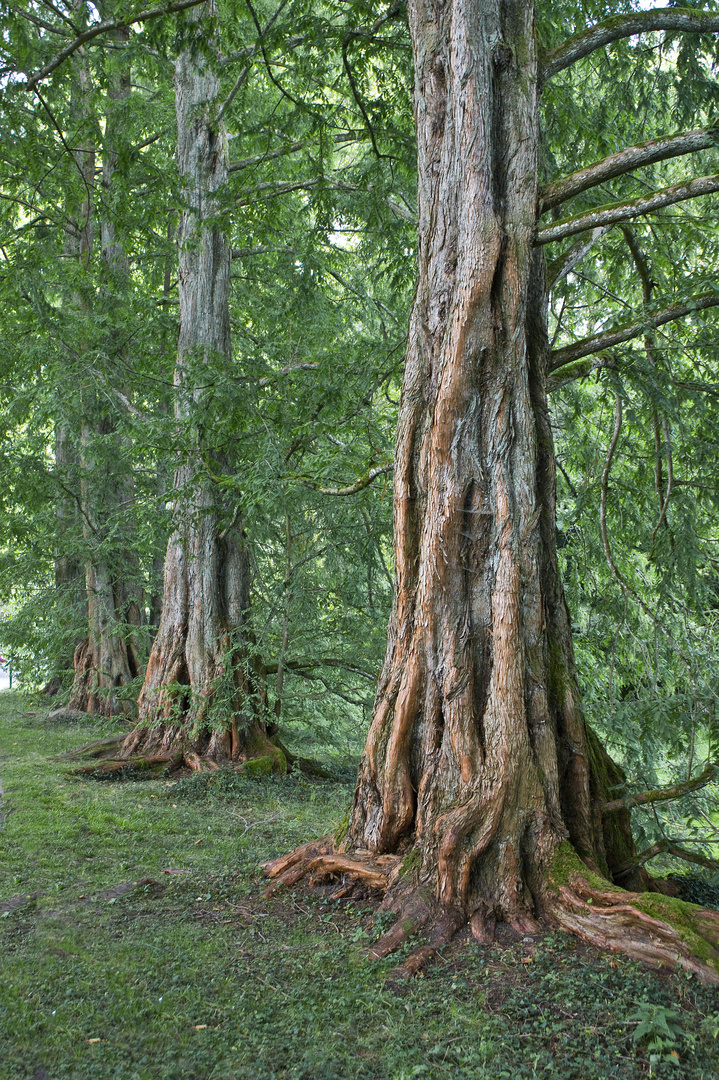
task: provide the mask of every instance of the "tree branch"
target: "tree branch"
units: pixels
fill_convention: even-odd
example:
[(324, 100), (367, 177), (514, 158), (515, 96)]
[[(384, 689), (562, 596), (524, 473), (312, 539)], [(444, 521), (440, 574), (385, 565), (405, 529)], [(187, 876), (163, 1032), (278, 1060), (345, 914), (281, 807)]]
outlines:
[(602, 226), (593, 229), (589, 237), (576, 242), (566, 253), (547, 265), (546, 272), (547, 289), (551, 289), (560, 281), (569, 274), (591, 249), (597, 241), (601, 238), (610, 230), (611, 226)]
[(308, 361), (294, 364), (285, 367), (271, 376), (261, 378), (258, 383), (258, 386), (264, 388), (278, 378), (292, 373), (299, 370), (313, 370), (319, 368), (319, 363)]
[(687, 302), (675, 303), (654, 314), (645, 313), (631, 322), (612, 330), (592, 335), (552, 352), (549, 367), (550, 372), (554, 372), (572, 362), (601, 351), (642, 335), (649, 329), (658, 327), (698, 311), (719, 305), (719, 294), (715, 292), (699, 296)]
[[(261, 183), (252, 188), (243, 189), (239, 192), (237, 205), (242, 206), (249, 205), (258, 194), (266, 194), (271, 197), (288, 193), (299, 190), (310, 190), (322, 183), (339, 191), (372, 194), (372, 187), (366, 187), (332, 179), (326, 176), (321, 176), (302, 180), (285, 182), (281, 181), (269, 181)], [(385, 196), (381, 199), (397, 216), (411, 223), (416, 226), (417, 221), (412, 212), (389, 196)]]
[(603, 206), (538, 230), (536, 243), (543, 244), (556, 241), (589, 229), (616, 224), (676, 203), (707, 194), (719, 191), (719, 173), (682, 182), (626, 202), (612, 204)]
[(92, 26), (79, 35), (57, 54), (51, 61), (29, 78), (24, 85), (24, 89), (31, 90), (57, 68), (71, 55), (81, 47), (92, 39), (115, 29), (120, 29), (158, 17), (191, 8), (205, 2), (205, 0), (176, 0), (176, 2), (157, 8), (144, 10), (129, 18), (120, 18), (103, 21)]
[(302, 149), (309, 145), (312, 140), (302, 140), (280, 148), (276, 150), (252, 157), (246, 158), (230, 164), (228, 170), (230, 172), (241, 170), (253, 165), (262, 163), (269, 160), (289, 155)]
[(636, 169), (650, 164), (710, 148), (719, 142), (719, 131), (715, 128), (694, 130), (656, 139), (637, 145), (625, 148), (566, 177), (546, 186), (540, 194), (540, 212), (543, 213), (582, 192), (592, 187)]
[(561, 368), (558, 375), (548, 375), (546, 390), (549, 395), (564, 386), (576, 380), (589, 377), (593, 372), (604, 369), (613, 369), (617, 367), (614, 357), (606, 354), (601, 356), (597, 356), (581, 359), (573, 363), (569, 363)]
[(666, 839), (657, 842), (637, 855), (634, 859), (620, 867), (615, 873), (615, 877), (623, 877), (633, 869), (642, 866), (651, 859), (662, 853), (667, 853), (684, 860), (712, 870), (719, 870), (719, 861), (707, 857), (682, 847), (676, 842)]
[(320, 494), (338, 496), (348, 496), (356, 493), (368, 487), (378, 476), (386, 474), (393, 471), (394, 466), (392, 462), (380, 466), (372, 468), (363, 476), (358, 478), (353, 484), (340, 488), (324, 488), (316, 485), (312, 485)]
[(545, 55), (541, 70), (541, 83), (545, 82), (592, 52), (622, 38), (644, 33), (666, 30), (674, 30), (692, 33), (715, 33), (719, 31), (719, 16), (687, 8), (662, 8), (611, 17), (570, 38), (561, 45)]
[[(287, 669), (299, 673), (320, 667), (341, 668), (352, 672), (372, 682), (376, 681), (376, 675), (361, 668), (345, 660), (333, 658), (321, 658), (312, 660), (284, 661), (283, 666)], [(268, 674), (276, 674), (280, 664), (266, 664), (263, 670)]]
[(654, 805), (658, 803), (672, 801), (694, 791), (701, 789), (714, 780), (717, 774), (717, 767), (710, 764), (703, 772), (694, 778), (666, 788), (654, 789), (635, 795), (631, 795), (621, 799), (604, 803), (602, 809), (603, 814), (623, 809), (630, 809), (639, 805)]

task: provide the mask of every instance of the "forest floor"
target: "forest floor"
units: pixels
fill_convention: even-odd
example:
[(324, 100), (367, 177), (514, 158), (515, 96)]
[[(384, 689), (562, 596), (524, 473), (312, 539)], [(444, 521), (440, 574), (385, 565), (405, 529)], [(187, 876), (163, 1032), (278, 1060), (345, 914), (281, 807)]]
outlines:
[(0, 703), (0, 1080), (346, 1080), (409, 1080), (414, 1077), (483, 1080), (558, 1077), (568, 1080), (628, 1080), (648, 1076), (703, 1080), (719, 1079), (719, 994), (686, 976), (651, 972), (633, 962), (593, 950), (558, 932), (483, 948), (460, 935), (422, 977), (399, 985), (390, 977), (397, 958), (370, 964), (363, 957), (386, 923), (371, 902), (328, 902), (304, 889), (265, 899), (259, 863), (337, 826), (351, 799), (352, 781), (308, 783), (299, 777), (254, 781), (223, 772), (173, 781), (101, 782), (72, 776), (68, 762), (55, 757), (74, 746), (118, 731), (114, 723), (55, 724), (46, 720), (47, 706), (6, 691)]

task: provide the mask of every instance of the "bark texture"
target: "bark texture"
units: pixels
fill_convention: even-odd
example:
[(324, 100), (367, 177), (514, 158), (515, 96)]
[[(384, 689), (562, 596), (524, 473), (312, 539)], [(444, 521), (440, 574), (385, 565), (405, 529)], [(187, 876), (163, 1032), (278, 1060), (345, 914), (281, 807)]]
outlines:
[[(261, 718), (264, 704), (260, 681), (250, 669), (249, 646), (250, 572), (248, 554), (238, 517), (202, 466), (202, 433), (193, 419), (193, 410), (201, 404), (202, 361), (232, 363), (229, 309), (231, 250), (215, 221), (228, 175), (227, 139), (223, 124), (216, 122), (220, 81), (204, 50), (186, 50), (177, 60), (175, 78), (179, 173), (184, 187), (185, 205), (178, 230), (180, 329), (175, 377), (177, 426), (191, 442), (185, 459), (174, 474), (175, 529), (167, 544), (162, 611), (139, 702), (139, 726), (127, 739), (121, 755), (126, 758), (139, 754), (178, 754), (190, 766), (265, 757), (269, 768), (284, 772), (285, 756), (270, 740)], [(206, 4), (191, 19), (211, 40), (210, 5)]]
[[(68, 709), (105, 715), (134, 712), (134, 704), (116, 693), (121, 687), (129, 685), (138, 673), (139, 649), (133, 630), (141, 625), (142, 615), (138, 560), (132, 550), (116, 551), (109, 542), (110, 529), (128, 517), (134, 498), (132, 477), (108, 468), (108, 446), (121, 450), (119, 437), (115, 433), (115, 419), (92, 388), (83, 390), (80, 447), (80, 497), (85, 553), (85, 583), (87, 595), (88, 637), (76, 646), (74, 658), (74, 680)], [(108, 278), (111, 303), (116, 289), (122, 290), (128, 276), (127, 257), (108, 211), (122, 138), (121, 104), (130, 94), (130, 69), (119, 68), (110, 74), (102, 154), (102, 200), (95, 206), (95, 150), (77, 150), (78, 166), (84, 170), (87, 199), (83, 207), (84, 225), (79, 231), (78, 258), (89, 266), (92, 253), (93, 232), (100, 232), (102, 271)], [(91, 89), (84, 59), (77, 65), (80, 108), (86, 110)], [(90, 142), (89, 134), (96, 125), (88, 114), (84, 143)], [(102, 290), (96, 301), (101, 305), (109, 300)], [(126, 33), (115, 35), (119, 45), (126, 37)], [(99, 216), (99, 230), (92, 227)]]
[[(430, 928), (429, 944), (408, 964), (413, 971), (468, 918), (476, 937), (487, 940), (498, 919), (525, 933), (546, 916), (599, 941), (588, 894), (573, 880), (584, 871), (609, 888), (613, 869), (624, 868), (624, 888), (645, 889), (651, 879), (636, 867), (628, 811), (601, 812), (611, 790), (625, 779), (583, 720), (575, 671), (570, 624), (557, 563), (554, 452), (545, 391), (548, 354), (543, 254), (535, 244), (538, 203), (538, 70), (533, 3), (519, 0), (410, 0), (408, 8), (415, 63), (415, 113), (418, 145), (419, 279), (411, 316), (395, 457), (394, 484), (396, 599), (389, 627), (388, 646), (346, 836), (293, 853), (266, 868), (276, 885), (340, 874), (386, 890), (385, 904), (400, 916), (394, 928), (374, 946), (373, 956), (385, 955), (423, 924)], [(647, 945), (654, 930), (627, 902), (621, 915), (608, 913), (600, 931), (611, 948), (630, 936), (651, 962), (660, 962)], [(567, 848), (573, 862), (557, 890), (557, 854)], [(678, 954), (669, 934), (661, 954), (667, 964)], [(719, 977), (706, 965), (701, 969), (708, 980)]]
[(593, 820), (587, 740), (577, 702), (569, 625), (554, 553), (554, 465), (543, 383), (546, 350), (540, 258), (533, 251), (537, 206), (538, 101), (536, 48), (532, 4), (414, 2), (410, 8), (416, 74), (415, 105), (419, 152), (419, 282), (411, 320), (395, 462), (395, 540), (397, 600), (390, 626), (388, 650), (351, 819), (347, 843), (387, 852), (413, 844), (444, 908), (462, 907), (484, 898), (497, 916), (520, 925), (536, 913), (533, 893), (546, 875), (556, 844), (569, 830), (580, 852), (602, 862), (603, 833)]

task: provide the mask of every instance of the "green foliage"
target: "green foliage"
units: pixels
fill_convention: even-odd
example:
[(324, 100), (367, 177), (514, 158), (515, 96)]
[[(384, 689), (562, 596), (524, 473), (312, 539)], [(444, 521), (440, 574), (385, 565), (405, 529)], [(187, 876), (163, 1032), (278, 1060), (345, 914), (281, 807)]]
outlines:
[[(135, 9), (125, 4), (76, 5), (70, 17), (45, 4), (1, 9), (0, 301), (4, 311), (0, 337), (0, 643), (30, 686), (58, 672), (68, 686), (73, 648), (87, 632), (84, 564), (101, 559), (141, 600), (142, 628), (120, 627), (146, 658), (159, 608), (163, 556), (176, 498), (180, 512), (210, 477), (223, 530), (241, 523), (252, 559), (252, 666), (268, 672), (268, 709), (273, 716), (278, 668), (285, 678), (279, 707), (282, 739), (302, 750), (329, 744), (351, 761), (363, 743), (392, 600), (391, 475), (384, 473), (352, 495), (336, 494), (391, 461), (406, 327), (416, 268), (416, 165), (411, 99), (412, 61), (405, 10), (361, 0), (344, 3), (293, 0), (280, 8), (221, 0), (212, 25), (223, 54), (197, 34), (192, 10), (134, 25), (129, 35), (100, 36), (57, 68), (32, 99), (22, 85), (27, 73), (41, 69), (83, 24)], [(716, 475), (717, 315), (712, 310), (695, 313), (601, 356), (578, 361), (550, 397), (558, 463), (558, 540), (586, 714), (639, 790), (682, 779), (715, 754), (719, 646)], [(685, 129), (717, 125), (717, 36), (654, 34), (619, 40), (563, 72), (542, 91), (541, 181), (550, 183), (626, 146)], [(182, 381), (173, 378), (178, 328), (176, 231), (183, 204), (175, 161), (174, 62), (185, 47), (197, 51), (219, 74), (232, 167), (215, 216), (233, 250), (231, 293), (233, 365), (211, 356), (188, 357)], [(716, 195), (662, 210), (631, 225), (648, 267), (649, 295), (623, 229), (608, 232), (550, 292), (550, 333), (555, 347), (717, 288)], [(560, 211), (571, 215), (718, 169), (717, 145), (616, 177), (573, 198)], [(633, 811), (639, 846), (676, 833), (705, 854), (717, 838), (716, 786), (657, 811)], [(550, 49), (593, 22), (637, 9), (634, 0), (565, 0), (538, 4), (539, 38)], [(600, 526), (601, 480), (613, 425), (615, 394), (623, 404), (623, 426), (608, 478), (605, 525), (614, 567), (608, 564)], [(224, 725), (232, 713), (234, 686), (218, 684), (207, 724)], [(185, 490), (170, 492), (177, 465), (200, 462)], [(106, 258), (108, 229), (123, 257)], [(551, 263), (574, 244), (572, 239), (547, 252)], [(555, 670), (550, 693), (562, 689)]]

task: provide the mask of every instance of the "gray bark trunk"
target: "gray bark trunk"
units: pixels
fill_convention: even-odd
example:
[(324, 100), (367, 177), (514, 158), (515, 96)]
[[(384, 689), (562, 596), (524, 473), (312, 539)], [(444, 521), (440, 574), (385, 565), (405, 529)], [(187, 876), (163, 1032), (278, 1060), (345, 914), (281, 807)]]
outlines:
[[(257, 718), (259, 699), (249, 667), (248, 638), (250, 569), (246, 545), (232, 509), (200, 466), (201, 437), (193, 423), (193, 409), (201, 403), (202, 391), (194, 388), (203, 359), (232, 363), (229, 310), (231, 250), (214, 220), (228, 176), (228, 151), (224, 125), (215, 123), (221, 82), (205, 55), (188, 49), (177, 59), (175, 81), (178, 145), (177, 156), (185, 203), (178, 231), (180, 330), (175, 377), (177, 425), (194, 441), (187, 459), (175, 472), (175, 528), (166, 550), (162, 612), (139, 703), (140, 725), (128, 738), (123, 752), (127, 756), (150, 749), (161, 752), (178, 744), (191, 765), (200, 757), (216, 761), (237, 760), (261, 750), (276, 756), (277, 750), (267, 744), (264, 726)], [(190, 17), (202, 28), (210, 8), (206, 4)]]
[[(75, 650), (75, 674), (69, 708), (107, 715), (134, 711), (134, 704), (117, 696), (118, 689), (131, 683), (138, 670), (138, 642), (131, 628), (139, 628), (142, 618), (139, 566), (136, 554), (131, 549), (117, 552), (111, 560), (107, 554), (107, 521), (127, 520), (134, 498), (132, 475), (114, 475), (104, 454), (98, 457), (95, 442), (113, 436), (114, 424), (95, 394), (91, 391), (85, 395), (81, 435), (81, 497), (83, 512), (83, 530), (86, 550), (85, 571), (88, 611), (88, 636)], [(81, 245), (80, 257), (89, 261), (91, 254), (91, 230), (99, 209), (101, 254), (105, 270), (111, 279), (111, 287), (123, 289), (129, 273), (128, 260), (121, 242), (117, 239), (113, 220), (106, 208), (93, 206), (95, 156), (93, 152), (83, 154), (88, 195), (85, 215), (87, 238)], [(130, 94), (130, 70), (122, 70), (111, 77), (103, 144), (102, 185), (104, 202), (109, 204), (122, 136), (122, 120), (117, 108)], [(81, 59), (83, 106), (85, 110), (90, 88), (85, 63)], [(127, 35), (117, 32), (116, 39), (121, 42)]]

